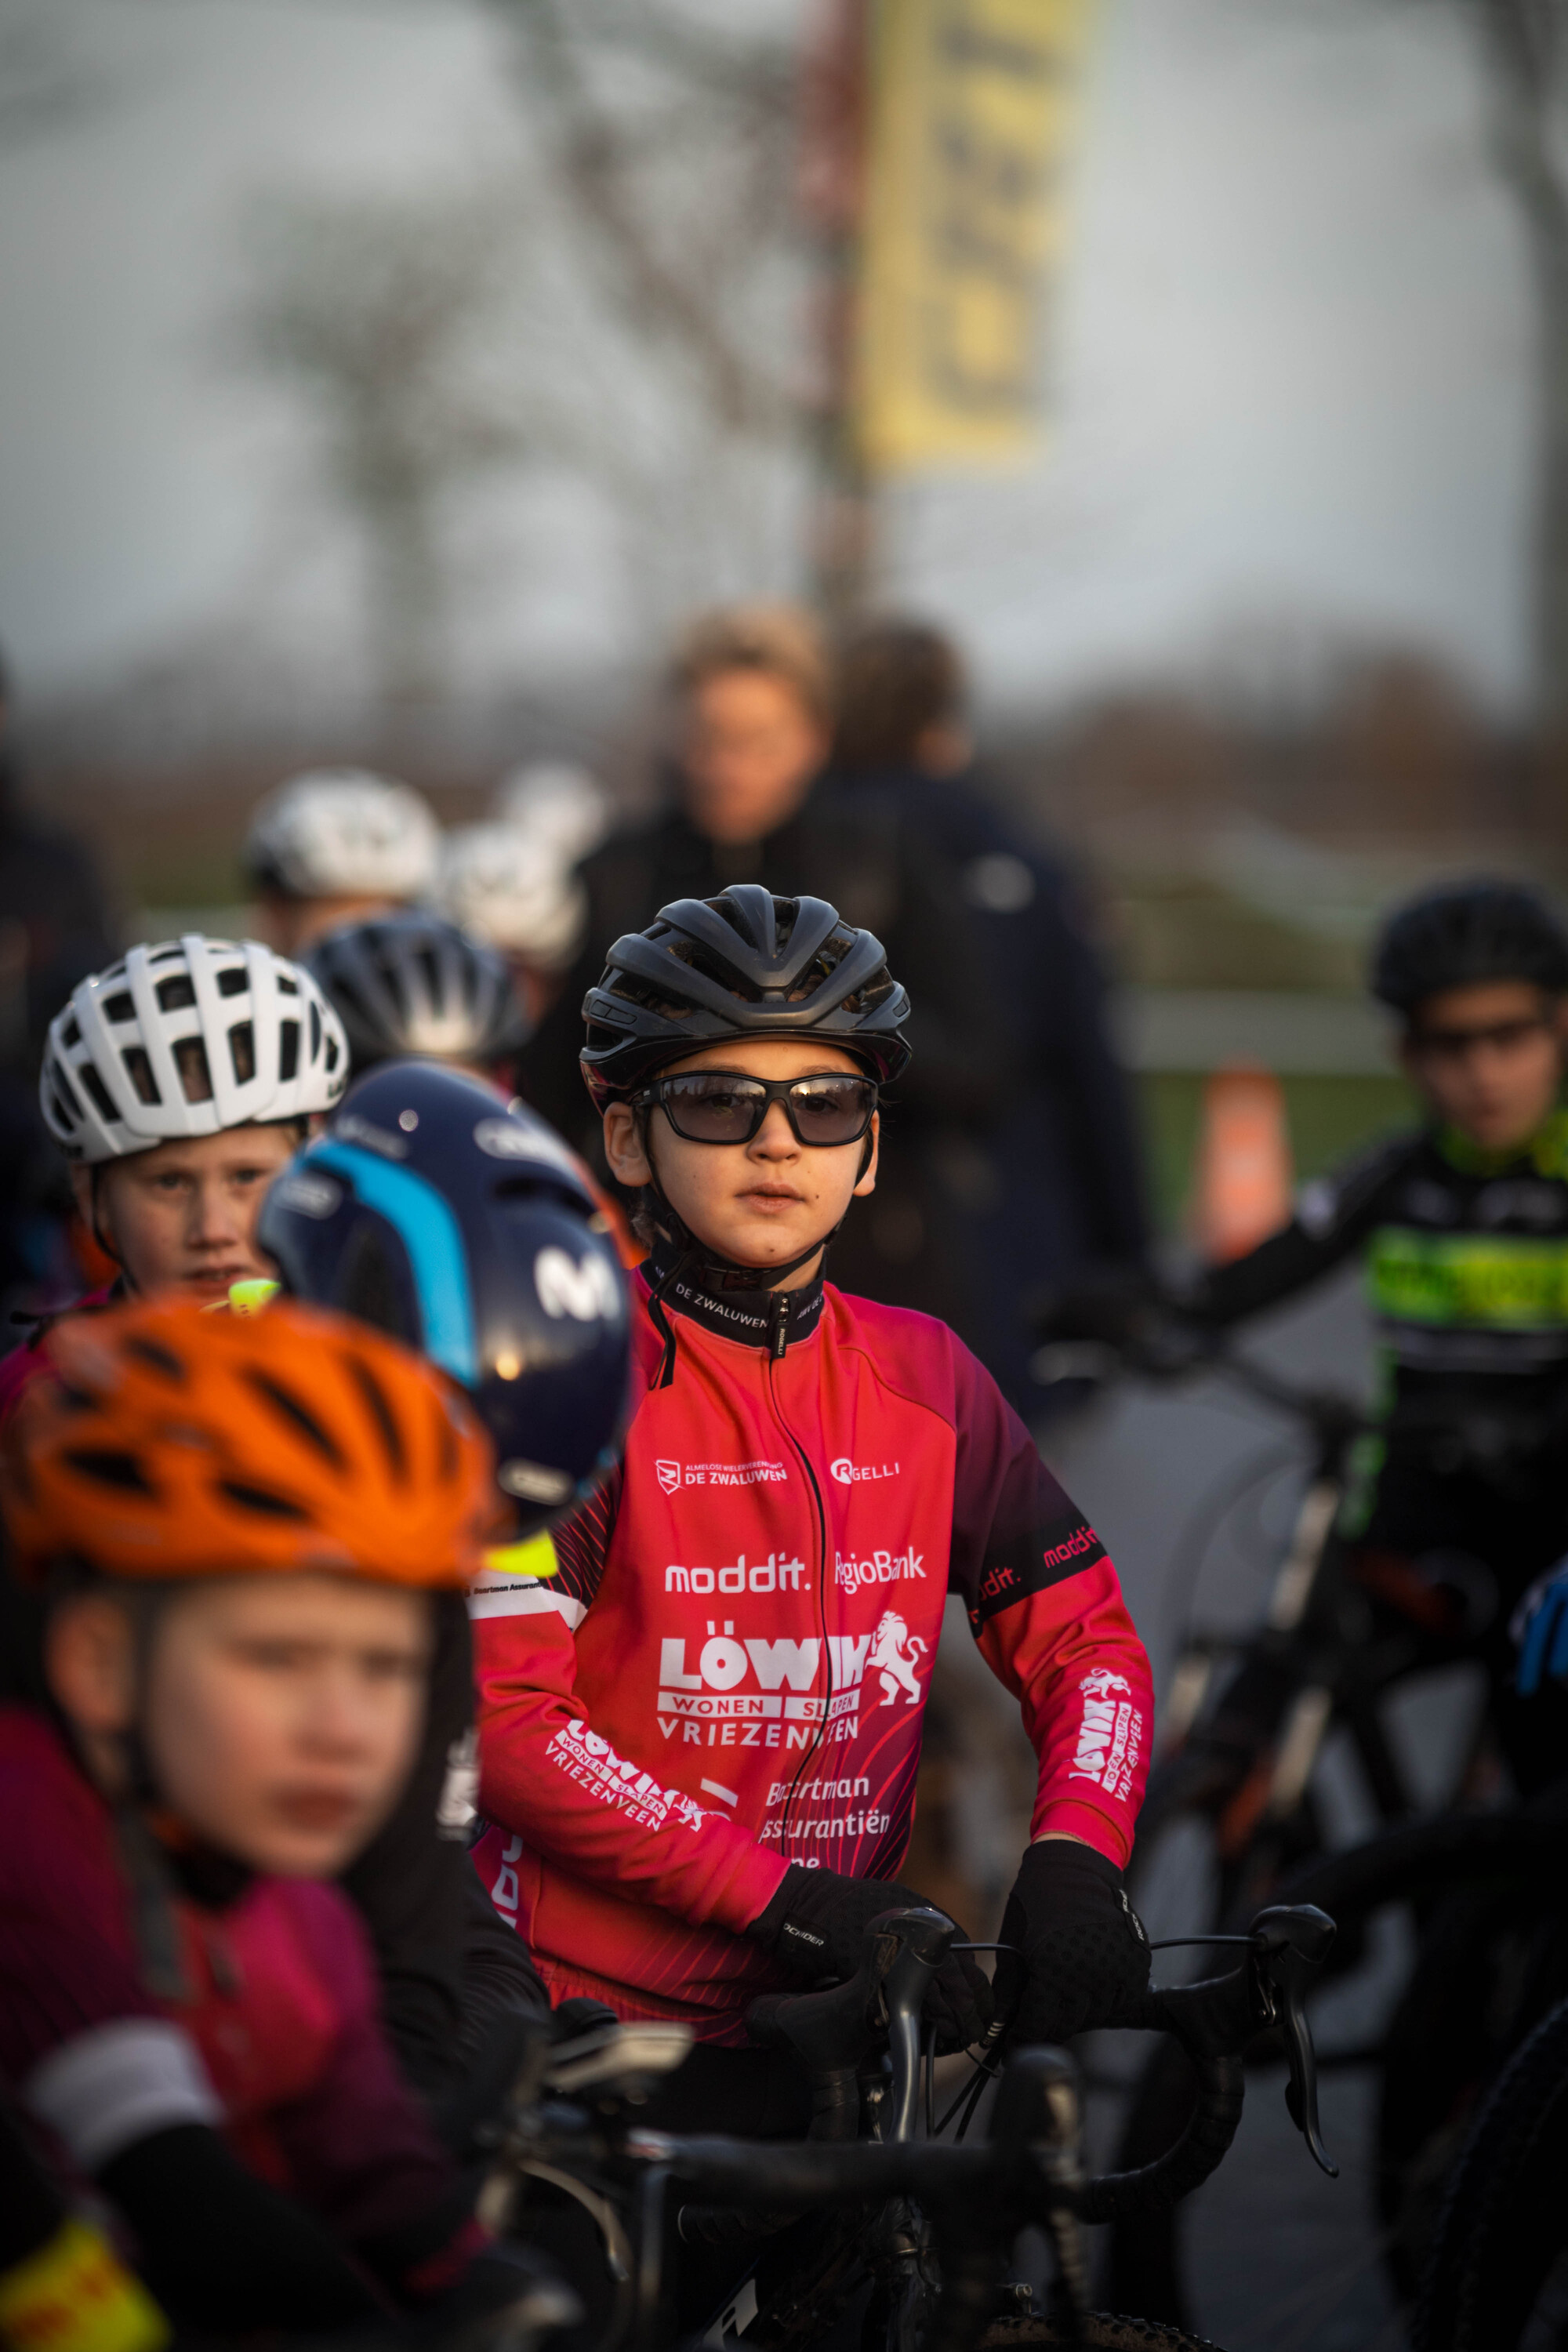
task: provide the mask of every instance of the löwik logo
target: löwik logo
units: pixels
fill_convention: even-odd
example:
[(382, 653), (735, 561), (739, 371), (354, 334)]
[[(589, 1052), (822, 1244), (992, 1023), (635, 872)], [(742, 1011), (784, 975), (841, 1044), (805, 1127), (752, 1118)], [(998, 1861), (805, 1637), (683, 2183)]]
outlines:
[(830, 1472), (836, 1482), (846, 1485), (888, 1479), (900, 1475), (899, 1462), (872, 1465), (856, 1465), (847, 1457), (838, 1457), (830, 1464)]
[(1073, 1765), (1068, 1778), (1094, 1780), (1112, 1798), (1127, 1797), (1141, 1752), (1142, 1720), (1131, 1705), (1130, 1680), (1112, 1670), (1100, 1667), (1079, 1678), (1084, 1705)]

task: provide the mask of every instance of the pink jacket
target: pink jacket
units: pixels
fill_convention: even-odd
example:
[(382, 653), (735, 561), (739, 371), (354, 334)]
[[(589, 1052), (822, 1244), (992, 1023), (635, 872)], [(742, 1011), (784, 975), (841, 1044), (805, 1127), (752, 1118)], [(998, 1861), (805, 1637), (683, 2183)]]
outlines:
[(927, 1687), (947, 1591), (960, 1592), (986, 1663), (1019, 1701), (1040, 1765), (1033, 1829), (1067, 1831), (1124, 1863), (1146, 1773), (1152, 1701), (1148, 1664), (1102, 1545), (1060, 1488), (985, 1371), (943, 1324), (820, 1287), (791, 1295), (794, 1338), (777, 1353), (745, 1295), (679, 1288), (670, 1299), (679, 1341), (673, 1381), (658, 1387), (661, 1343), (647, 1315), (647, 1279), (637, 1275), (635, 1343), (643, 1390), (617, 1473), (555, 1537), (559, 1572), (548, 1582), (499, 1574), (481, 1580), (471, 1599), (479, 1696), (482, 1808), (491, 1825), (476, 1856), (497, 1906), (518, 1925), (554, 1996), (593, 1993), (628, 2015), (687, 2020), (704, 2040), (742, 2042), (743, 2001), (779, 1979), (764, 1953), (742, 1937), (795, 1861), (867, 1877), (894, 1878), (908, 1848)]

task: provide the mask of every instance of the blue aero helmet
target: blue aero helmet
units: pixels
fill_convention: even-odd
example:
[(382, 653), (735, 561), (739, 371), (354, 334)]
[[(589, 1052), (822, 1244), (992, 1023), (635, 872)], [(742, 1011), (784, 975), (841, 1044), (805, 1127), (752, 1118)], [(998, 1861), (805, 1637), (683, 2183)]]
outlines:
[(517, 1506), (516, 1540), (525, 1538), (574, 1503), (610, 1463), (626, 1398), (629, 1320), (626, 1286), (609, 1229), (574, 1154), (542, 1118), (480, 1080), (429, 1062), (405, 1059), (381, 1065), (351, 1087), (319, 1137), (296, 1156), (270, 1188), (257, 1234), (288, 1292), (357, 1317), (412, 1346), (439, 1365), (471, 1396), (494, 1441), (498, 1483)]

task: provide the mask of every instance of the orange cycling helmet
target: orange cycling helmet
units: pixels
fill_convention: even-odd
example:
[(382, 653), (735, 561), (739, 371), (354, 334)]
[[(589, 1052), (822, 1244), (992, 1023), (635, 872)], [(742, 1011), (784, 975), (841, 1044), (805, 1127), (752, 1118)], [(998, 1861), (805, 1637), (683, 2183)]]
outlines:
[(57, 1379), (37, 1382), (6, 1433), (0, 1496), (17, 1567), (36, 1578), (55, 1562), (73, 1561), (102, 1575), (150, 1580), (316, 1570), (419, 1588), (459, 1587), (476, 1573), (498, 1510), (489, 1444), (466, 1400), (426, 1361), (366, 1326), (294, 1301), (279, 1301), (260, 1317), (238, 1317), (156, 1299), (63, 1319), (44, 1343)]

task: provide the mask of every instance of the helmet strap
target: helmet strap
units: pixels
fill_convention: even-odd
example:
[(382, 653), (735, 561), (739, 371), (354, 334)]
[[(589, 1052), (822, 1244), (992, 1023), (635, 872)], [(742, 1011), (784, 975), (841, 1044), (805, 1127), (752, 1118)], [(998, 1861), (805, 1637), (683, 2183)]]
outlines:
[(119, 1267), (128, 1288), (133, 1291), (135, 1287), (119, 1253), (103, 1230), (100, 1216), (100, 1179), (103, 1163), (94, 1161), (89, 1168), (89, 1219), (92, 1236), (99, 1248)]

